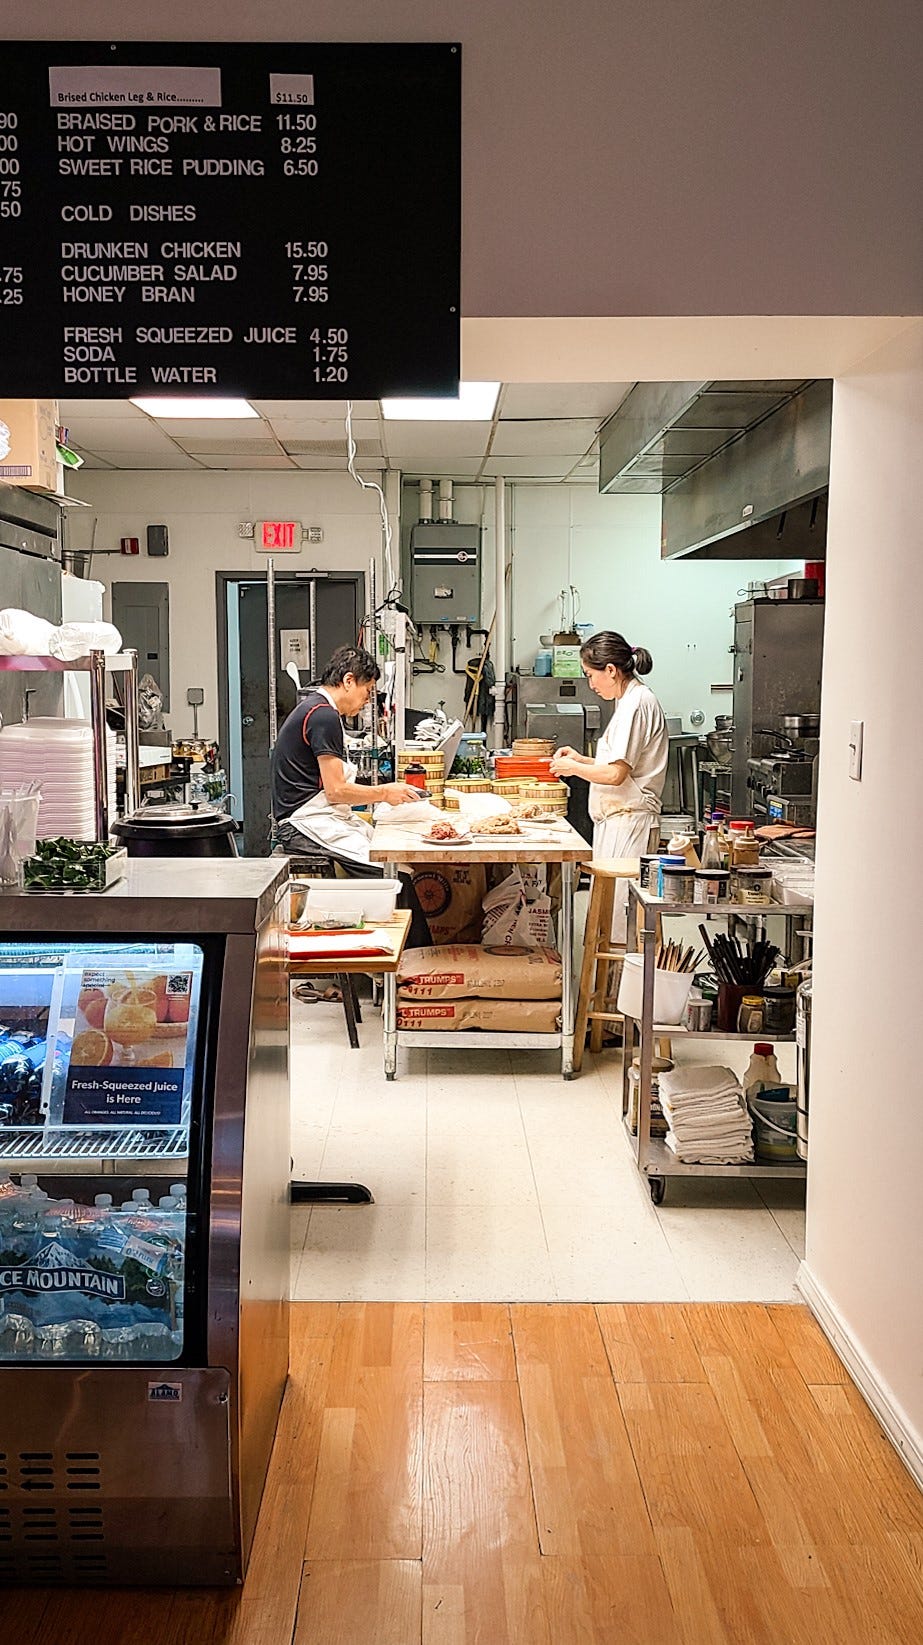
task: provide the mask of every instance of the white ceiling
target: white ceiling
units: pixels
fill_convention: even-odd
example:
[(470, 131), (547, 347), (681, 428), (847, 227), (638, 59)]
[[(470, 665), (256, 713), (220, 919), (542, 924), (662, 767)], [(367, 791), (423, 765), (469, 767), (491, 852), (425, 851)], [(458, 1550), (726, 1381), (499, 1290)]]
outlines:
[[(480, 479), (497, 475), (550, 482), (598, 483), (598, 429), (620, 405), (632, 383), (590, 384), (504, 384), (492, 422), (385, 421), (378, 400), (354, 401), (352, 426), (359, 466), (399, 470), (406, 475)], [(239, 420), (182, 419), (159, 422), (130, 403), (118, 400), (60, 401), (60, 418), (88, 469), (281, 470), (346, 468), (345, 401), (250, 401), (260, 418)]]

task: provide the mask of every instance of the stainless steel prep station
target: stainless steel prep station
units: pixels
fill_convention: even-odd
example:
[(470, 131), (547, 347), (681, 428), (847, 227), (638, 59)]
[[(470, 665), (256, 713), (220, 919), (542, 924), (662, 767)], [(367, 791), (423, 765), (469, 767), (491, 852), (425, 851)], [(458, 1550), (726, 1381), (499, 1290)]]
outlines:
[(130, 860), (125, 880), (101, 894), (8, 894), (0, 901), (0, 1316), (0, 1582), (10, 1584), (232, 1584), (243, 1580), (287, 1374), (289, 1349), (287, 865), (262, 860)]

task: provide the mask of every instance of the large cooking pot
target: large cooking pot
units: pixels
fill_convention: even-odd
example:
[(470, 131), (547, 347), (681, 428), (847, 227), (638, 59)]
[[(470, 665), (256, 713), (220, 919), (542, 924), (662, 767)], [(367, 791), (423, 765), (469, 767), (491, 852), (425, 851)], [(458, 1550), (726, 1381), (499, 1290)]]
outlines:
[(130, 818), (114, 823), (112, 831), (124, 844), (130, 856), (143, 857), (192, 856), (199, 857), (222, 857), (237, 856), (236, 824), (233, 818), (212, 805), (172, 804), (144, 804)]

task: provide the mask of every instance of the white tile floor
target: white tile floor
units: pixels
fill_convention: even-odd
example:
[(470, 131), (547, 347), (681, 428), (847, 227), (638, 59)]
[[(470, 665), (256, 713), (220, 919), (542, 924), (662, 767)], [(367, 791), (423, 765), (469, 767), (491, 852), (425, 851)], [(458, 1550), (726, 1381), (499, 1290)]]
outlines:
[(382, 1073), (380, 1014), (368, 1007), (358, 1052), (348, 1049), (341, 1007), (292, 1002), (293, 1157), (298, 1178), (364, 1181), (374, 1193), (374, 1205), (294, 1207), (292, 1211), (293, 1295), (300, 1300), (793, 1301), (804, 1236), (803, 1183), (674, 1179), (663, 1207), (655, 1209), (633, 1163), (620, 1121), (620, 1060), (617, 1051), (586, 1059), (580, 1080), (562, 1083), (549, 1053), (401, 1051), (399, 1079), (389, 1084)]

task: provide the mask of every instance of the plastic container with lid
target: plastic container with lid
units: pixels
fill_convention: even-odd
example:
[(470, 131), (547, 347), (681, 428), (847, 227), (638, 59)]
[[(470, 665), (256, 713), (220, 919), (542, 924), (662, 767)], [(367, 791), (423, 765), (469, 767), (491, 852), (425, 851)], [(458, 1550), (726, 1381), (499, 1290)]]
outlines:
[(786, 1034), (795, 1032), (796, 1006), (796, 989), (788, 986), (766, 986), (763, 993), (763, 1025), (766, 1031), (778, 1034)]
[(649, 880), (650, 893), (662, 898), (664, 894), (663, 887), (663, 874), (665, 869), (674, 868), (687, 869), (685, 856), (661, 854), (657, 859), (656, 868), (652, 867)]
[(692, 904), (695, 881), (695, 871), (684, 863), (680, 864), (662, 862), (660, 875), (661, 897), (666, 904)]
[(763, 1032), (764, 1027), (764, 1015), (763, 998), (761, 994), (746, 993), (741, 1000), (738, 1015), (738, 1032), (747, 1034)]
[(747, 865), (738, 865), (731, 872), (730, 880), (731, 888), (731, 900), (740, 904), (754, 906), (764, 906), (771, 903), (772, 869)]
[(693, 899), (694, 905), (702, 907), (714, 906), (728, 900), (730, 876), (728, 869), (706, 867), (696, 870), (694, 876)]
[(653, 895), (657, 895), (657, 869), (660, 858), (658, 853), (647, 853), (641, 855), (639, 860), (640, 864), (639, 881), (641, 888), (649, 891)]

